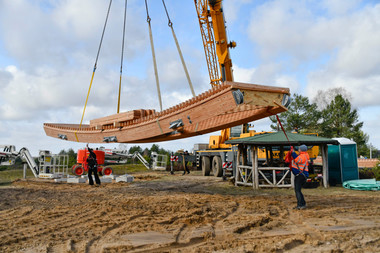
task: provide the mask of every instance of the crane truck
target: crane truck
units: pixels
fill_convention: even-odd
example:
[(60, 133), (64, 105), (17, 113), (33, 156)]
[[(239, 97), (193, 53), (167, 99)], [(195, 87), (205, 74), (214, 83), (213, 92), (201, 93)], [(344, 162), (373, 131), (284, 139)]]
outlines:
[[(194, 0), (199, 22), (200, 29), (209, 73), (210, 81), (212, 87), (220, 85), (225, 81), (233, 81), (233, 72), (229, 49), (236, 47), (236, 42), (232, 41), (228, 41), (222, 4), (222, 0)], [(197, 167), (202, 169), (202, 175), (207, 176), (212, 172), (214, 176), (220, 177), (228, 171), (233, 172), (236, 158), (236, 153), (233, 146), (225, 143), (228, 140), (249, 137), (266, 132), (257, 132), (249, 127), (249, 123), (222, 130), (220, 135), (210, 136), (209, 144), (194, 144), (194, 150), (197, 163)], [(282, 102), (283, 106), (288, 107), (290, 103), (290, 97), (286, 96)]]

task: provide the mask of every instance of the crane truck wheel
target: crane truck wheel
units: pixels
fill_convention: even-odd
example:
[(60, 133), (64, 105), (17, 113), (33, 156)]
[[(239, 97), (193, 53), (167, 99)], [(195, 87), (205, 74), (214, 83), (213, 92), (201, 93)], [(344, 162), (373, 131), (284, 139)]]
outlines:
[(210, 174), (210, 158), (206, 156), (203, 156), (202, 159), (202, 175), (205, 176), (209, 176)]
[(219, 156), (214, 156), (213, 159), (212, 163), (212, 167), (213, 175), (216, 177), (221, 177), (223, 175), (222, 162), (221, 157)]
[(112, 168), (107, 166), (108, 167), (104, 167), (102, 170), (102, 174), (107, 176), (112, 174), (113, 172)]
[(80, 165), (75, 165), (72, 170), (72, 173), (75, 175), (79, 176), (83, 175), (84, 171), (83, 167)]

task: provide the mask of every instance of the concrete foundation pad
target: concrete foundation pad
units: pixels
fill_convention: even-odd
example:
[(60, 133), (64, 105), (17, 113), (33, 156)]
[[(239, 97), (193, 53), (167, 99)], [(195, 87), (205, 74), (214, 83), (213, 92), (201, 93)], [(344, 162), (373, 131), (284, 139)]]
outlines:
[(133, 182), (134, 178), (133, 176), (127, 174), (120, 176), (116, 177), (116, 182)]
[(56, 178), (58, 179), (54, 179), (54, 182), (67, 182), (68, 178)]
[[(112, 183), (112, 178), (108, 176), (101, 176), (103, 177), (99, 177), (101, 183)], [(81, 178), (87, 181), (88, 181), (88, 175), (82, 175)], [(95, 182), (95, 178), (96, 177), (92, 176), (94, 182)]]
[(67, 181), (67, 183), (86, 183), (87, 180), (84, 178), (68, 178)]
[(103, 183), (112, 183), (112, 178), (110, 178), (100, 177), (100, 182)]
[(101, 177), (103, 178), (112, 178), (110, 179), (115, 180), (116, 176), (111, 174), (112, 175), (105, 175)]

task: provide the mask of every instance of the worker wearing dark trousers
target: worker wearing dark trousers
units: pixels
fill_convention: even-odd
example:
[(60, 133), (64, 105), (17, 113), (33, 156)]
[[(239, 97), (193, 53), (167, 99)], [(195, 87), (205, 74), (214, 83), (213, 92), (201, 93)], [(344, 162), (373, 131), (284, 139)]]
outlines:
[(187, 162), (189, 154), (188, 151), (185, 151), (183, 154), (183, 160), (184, 170), (183, 175), (187, 174), (186, 173), (186, 171), (188, 175), (190, 172), (187, 166)]
[(306, 181), (306, 177), (302, 175), (298, 174), (299, 175), (295, 176), (294, 183), (295, 192), (297, 200), (297, 204), (296, 209), (302, 209), (306, 208), (306, 203), (303, 195), (301, 191), (302, 188)]
[(88, 175), (89, 185), (94, 185), (92, 174), (94, 174), (96, 184), (98, 185), (96, 186), (100, 186), (100, 180), (97, 173), (97, 164), (96, 155), (93, 151), (93, 149), (87, 147), (90, 153), (87, 159), (88, 167), (89, 167), (88, 171)]
[(292, 171), (292, 172), (295, 176), (294, 183), (295, 192), (297, 200), (297, 206), (294, 208), (299, 210), (301, 209), (305, 209), (306, 207), (306, 202), (302, 193), (301, 190), (306, 181), (306, 180), (309, 175), (308, 169), (309, 161), (309, 156), (307, 152), (307, 146), (302, 144), (299, 148), (299, 155), (298, 155), (294, 152), (292, 152), (292, 157), (293, 159), (291, 163)]

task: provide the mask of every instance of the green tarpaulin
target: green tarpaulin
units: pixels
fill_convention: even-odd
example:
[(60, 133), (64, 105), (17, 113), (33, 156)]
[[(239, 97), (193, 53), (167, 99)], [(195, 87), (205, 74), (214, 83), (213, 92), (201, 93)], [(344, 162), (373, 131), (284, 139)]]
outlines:
[(359, 180), (354, 180), (346, 181), (343, 183), (343, 187), (354, 190), (380, 190), (380, 181), (376, 181), (375, 179), (363, 179)]

